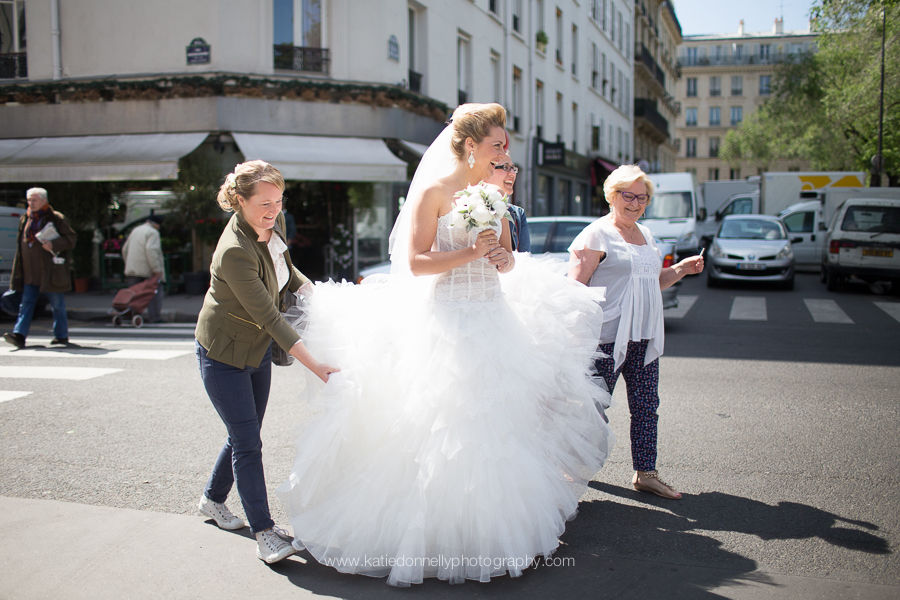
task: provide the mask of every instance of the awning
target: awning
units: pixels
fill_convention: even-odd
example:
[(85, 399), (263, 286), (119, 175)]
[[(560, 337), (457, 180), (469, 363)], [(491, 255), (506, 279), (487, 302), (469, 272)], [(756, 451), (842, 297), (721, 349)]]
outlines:
[(163, 133), (153, 134), (36, 138), (26, 139), (0, 139), (0, 180), (10, 182), (97, 181), (150, 180), (177, 179), (177, 161), (195, 149), (207, 138), (208, 133)]
[(277, 167), (287, 180), (332, 181), (404, 181), (407, 177), (407, 163), (396, 157), (381, 139), (242, 133), (232, 132), (233, 137), (247, 160), (261, 159)]
[(606, 170), (611, 172), (618, 168), (617, 166), (613, 164), (602, 159), (597, 158), (596, 162)]
[(413, 142), (403, 140), (399, 140), (400, 144), (404, 146), (406, 149), (415, 154), (420, 158), (422, 157), (429, 147), (429, 146)]

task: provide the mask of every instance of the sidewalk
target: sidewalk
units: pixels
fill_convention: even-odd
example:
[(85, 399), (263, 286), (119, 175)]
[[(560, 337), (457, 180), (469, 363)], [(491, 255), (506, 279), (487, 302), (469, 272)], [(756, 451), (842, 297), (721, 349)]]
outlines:
[[(76, 293), (72, 292), (65, 294), (67, 313), (70, 320), (90, 321), (97, 320), (111, 320), (112, 301), (117, 290), (107, 290), (105, 291), (93, 291), (85, 293)], [(162, 316), (163, 322), (174, 323), (196, 323), (205, 296), (201, 295), (174, 294), (165, 296), (163, 300)]]
[(398, 594), (426, 595), (431, 598), (512, 597), (526, 600), (548, 598), (643, 598), (662, 597), (673, 600), (703, 598), (821, 600), (856, 598), (876, 600), (897, 598), (898, 588), (819, 577), (785, 575), (757, 570), (737, 572), (711, 564), (675, 564), (643, 559), (568, 553), (564, 545), (556, 556), (570, 556), (570, 564), (541, 566), (526, 570), (520, 578), (499, 577), (486, 584), (470, 581), (456, 586), (431, 578), (407, 591), (389, 587), (383, 579), (341, 574), (331, 568), (320, 565), (305, 552), (269, 567), (255, 557), (255, 542), (247, 528), (234, 532), (220, 530), (205, 517), (120, 509), (47, 500), (0, 497), (0, 598), (15, 600), (62, 597), (67, 600), (180, 599), (213, 598), (221, 600), (256, 598), (397, 598)]

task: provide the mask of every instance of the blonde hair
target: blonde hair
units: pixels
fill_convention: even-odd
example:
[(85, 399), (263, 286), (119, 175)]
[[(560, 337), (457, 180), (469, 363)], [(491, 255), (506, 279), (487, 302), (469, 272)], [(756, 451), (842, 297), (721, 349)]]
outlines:
[(618, 191), (625, 190), (637, 181), (642, 181), (646, 187), (647, 193), (652, 199), (654, 190), (654, 186), (649, 177), (645, 174), (641, 168), (635, 165), (622, 165), (614, 170), (608, 177), (603, 184), (604, 196), (611, 205), (611, 196)]
[(487, 104), (470, 103), (461, 105), (454, 112), (451, 119), (453, 126), (451, 142), (451, 148), (458, 160), (464, 160), (466, 155), (465, 142), (467, 138), (471, 138), (478, 144), (489, 135), (491, 128), (496, 127), (506, 128), (506, 110), (500, 105), (495, 103)]
[(284, 179), (280, 171), (265, 161), (259, 160), (252, 160), (237, 165), (232, 173), (228, 174), (217, 195), (217, 201), (223, 210), (236, 212), (240, 210), (239, 196), (246, 200), (252, 197), (256, 192), (259, 182), (266, 182), (274, 185), (284, 192), (285, 185)]

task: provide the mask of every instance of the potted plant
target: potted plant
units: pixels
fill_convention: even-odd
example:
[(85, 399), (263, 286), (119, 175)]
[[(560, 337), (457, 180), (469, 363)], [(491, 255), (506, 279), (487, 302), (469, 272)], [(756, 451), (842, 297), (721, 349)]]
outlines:
[(539, 52), (545, 53), (549, 39), (547, 34), (542, 30), (538, 30), (536, 33), (536, 47)]

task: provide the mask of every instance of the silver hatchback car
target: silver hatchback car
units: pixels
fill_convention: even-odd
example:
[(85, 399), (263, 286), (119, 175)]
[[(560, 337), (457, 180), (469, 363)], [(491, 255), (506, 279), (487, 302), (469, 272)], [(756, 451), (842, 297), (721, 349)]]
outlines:
[(773, 282), (780, 284), (783, 289), (793, 289), (795, 269), (793, 250), (783, 223), (776, 217), (764, 215), (731, 215), (724, 218), (710, 247), (707, 272), (707, 286), (714, 287), (725, 281), (740, 281)]

